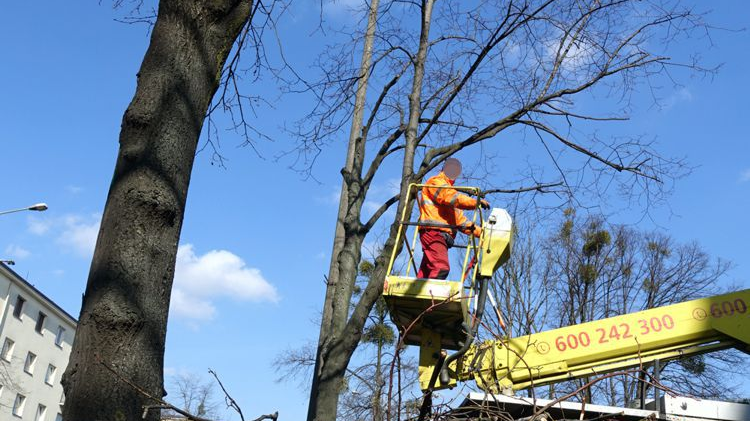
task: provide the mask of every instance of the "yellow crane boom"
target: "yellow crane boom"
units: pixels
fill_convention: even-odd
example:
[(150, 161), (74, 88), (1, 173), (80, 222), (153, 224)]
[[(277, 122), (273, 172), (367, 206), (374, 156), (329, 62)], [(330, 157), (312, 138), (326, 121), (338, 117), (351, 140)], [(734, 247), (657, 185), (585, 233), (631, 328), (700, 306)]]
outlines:
[[(438, 379), (434, 388), (450, 387), (457, 381), (475, 380), (481, 389), (495, 393), (542, 385), (587, 376), (592, 376), (631, 367), (657, 360), (665, 361), (734, 347), (750, 354), (750, 289), (742, 291), (689, 301), (510, 339), (488, 341), (472, 346), (467, 353), (448, 367), (450, 381), (444, 384)], [(426, 347), (424, 342), (420, 352), (421, 386), (428, 389), (432, 369), (437, 361), (435, 347)]]

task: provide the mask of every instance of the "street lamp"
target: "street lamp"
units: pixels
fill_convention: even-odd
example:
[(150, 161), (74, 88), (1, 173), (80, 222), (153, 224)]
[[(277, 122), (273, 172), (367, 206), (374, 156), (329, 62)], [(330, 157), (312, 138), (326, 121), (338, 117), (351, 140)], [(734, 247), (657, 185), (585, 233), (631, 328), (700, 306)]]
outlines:
[(48, 209), (48, 207), (46, 203), (38, 203), (31, 206), (23, 208), (8, 210), (4, 211), (0, 211), (0, 215), (2, 215), (16, 212), (27, 211), (27, 210), (32, 211), (44, 211)]

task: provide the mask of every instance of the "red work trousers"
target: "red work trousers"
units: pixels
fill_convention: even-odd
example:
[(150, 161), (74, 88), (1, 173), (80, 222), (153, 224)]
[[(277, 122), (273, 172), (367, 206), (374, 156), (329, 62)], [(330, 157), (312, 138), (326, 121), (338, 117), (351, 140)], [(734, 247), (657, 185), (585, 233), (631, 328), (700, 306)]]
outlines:
[(420, 231), (420, 240), (423, 251), (423, 256), (417, 276), (418, 278), (447, 279), (450, 269), (448, 255), (448, 245), (445, 236), (448, 234), (438, 230), (427, 229)]

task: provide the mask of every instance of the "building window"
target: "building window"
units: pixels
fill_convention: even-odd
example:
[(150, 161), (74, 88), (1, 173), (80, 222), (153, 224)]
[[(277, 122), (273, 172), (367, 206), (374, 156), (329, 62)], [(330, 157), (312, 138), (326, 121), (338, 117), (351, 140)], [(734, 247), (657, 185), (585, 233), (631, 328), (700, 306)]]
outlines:
[(61, 421), (63, 420), (62, 415), (61, 413), (57, 413), (57, 417), (56, 415), (55, 421)]
[(64, 341), (65, 328), (61, 326), (58, 326), (57, 335), (56, 333), (55, 343), (58, 347), (62, 347), (63, 339)]
[(26, 397), (24, 395), (18, 394), (17, 394), (14, 402), (12, 411), (13, 415), (17, 416), (18, 417), (22, 417), (23, 413), (24, 406), (26, 401)]
[(13, 312), (14, 317), (21, 319), (22, 312), (24, 304), (26, 301), (22, 296), (18, 295), (16, 301)]
[(42, 404), (39, 404), (38, 407), (35, 419), (35, 421), (45, 421), (46, 415), (46, 406)]
[(64, 405), (65, 403), (65, 397), (64, 390), (61, 394), (59, 403), (60, 405)]
[(6, 337), (5, 341), (3, 345), (2, 352), (0, 353), (0, 357), (7, 362), (11, 362), (12, 355), (15, 342), (11, 339)]
[(40, 333), (41, 334), (43, 332), (44, 324), (47, 315), (40, 311), (38, 314), (38, 316), (35, 328), (36, 332)]
[(39, 404), (38, 407), (35, 419), (35, 421), (44, 421), (46, 417), (46, 409), (47, 409), (45, 405)]
[(49, 363), (47, 371), (45, 375), (45, 383), (51, 386), (52, 386), (55, 380), (56, 368), (54, 365), (50, 364)]
[(33, 374), (33, 371), (35, 363), (37, 357), (36, 354), (32, 353), (33, 352), (28, 352), (25, 362), (24, 367), (24, 371), (29, 374)]

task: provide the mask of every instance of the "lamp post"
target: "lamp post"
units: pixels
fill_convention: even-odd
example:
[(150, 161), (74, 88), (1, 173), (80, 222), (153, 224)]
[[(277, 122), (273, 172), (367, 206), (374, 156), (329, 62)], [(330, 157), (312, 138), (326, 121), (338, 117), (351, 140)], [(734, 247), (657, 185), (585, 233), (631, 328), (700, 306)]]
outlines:
[(23, 208), (8, 210), (4, 211), (0, 211), (0, 215), (2, 215), (16, 212), (27, 211), (44, 211), (48, 209), (48, 207), (46, 203), (38, 203), (31, 206)]
[[(16, 212), (29, 211), (44, 211), (48, 209), (47, 203), (38, 203), (31, 206), (23, 208), (8, 210), (4, 211), (0, 211), (0, 215), (2, 215)], [(15, 265), (15, 262), (12, 260), (8, 260), (2, 259), (0, 262), (9, 265)]]
[[(23, 208), (8, 210), (4, 211), (0, 211), (0, 215), (2, 215), (16, 212), (27, 211), (44, 211), (48, 209), (47, 203), (38, 203), (31, 206)], [(12, 260), (1, 259), (0, 262), (1, 263), (9, 265), (15, 265), (15, 262)]]

